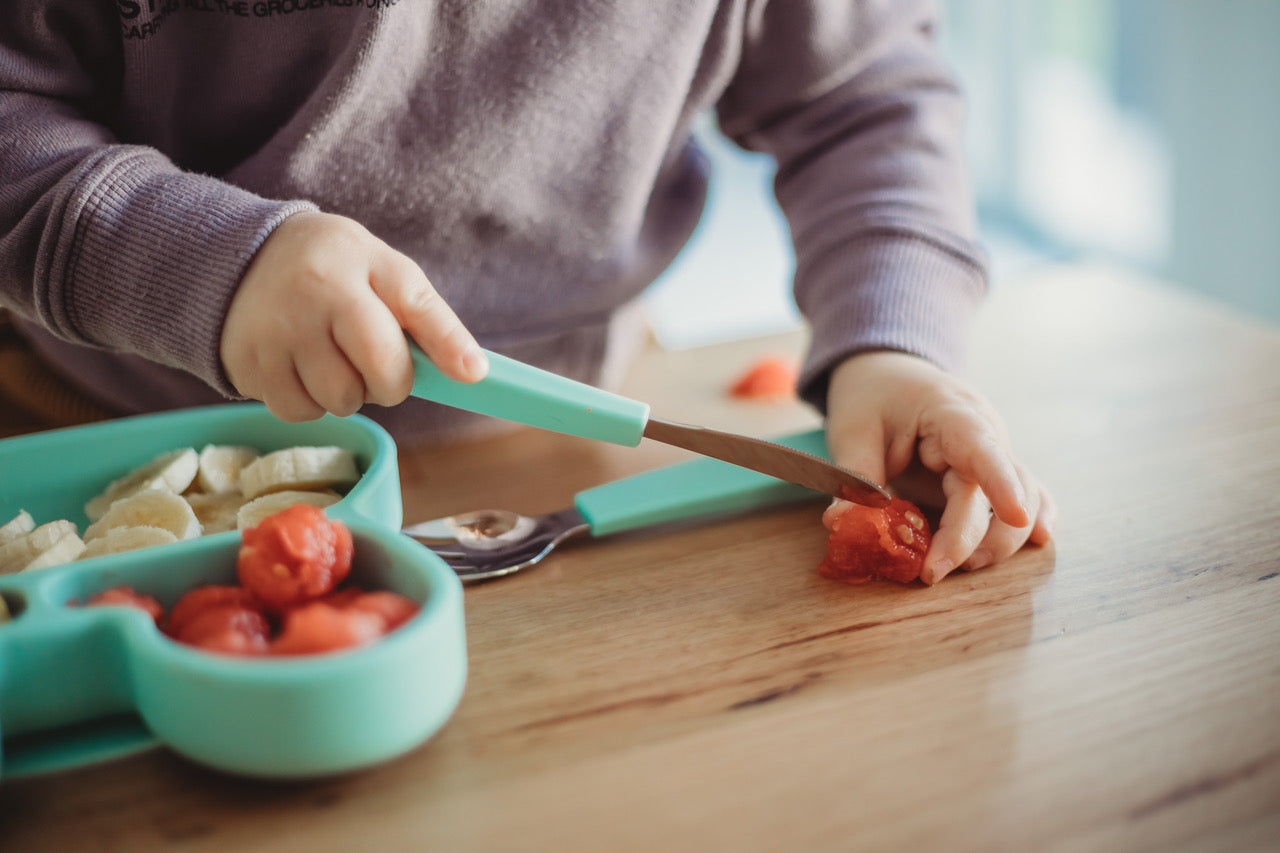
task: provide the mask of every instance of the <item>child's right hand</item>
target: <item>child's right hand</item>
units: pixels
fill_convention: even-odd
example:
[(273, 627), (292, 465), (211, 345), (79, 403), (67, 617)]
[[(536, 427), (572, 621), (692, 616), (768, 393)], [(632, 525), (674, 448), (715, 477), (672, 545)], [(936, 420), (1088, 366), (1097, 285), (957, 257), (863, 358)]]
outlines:
[(413, 369), (404, 332), (408, 332), (446, 376), (461, 381), (478, 381), (489, 369), (484, 353), (417, 264), (348, 218), (311, 211), (290, 216), (273, 231), (252, 261), (229, 308), (221, 338), (220, 355), (230, 383), (245, 397), (262, 401), (279, 418), (292, 422), (314, 419), (328, 412), (341, 416), (352, 414), (366, 402), (389, 406), (403, 402), (412, 388)]

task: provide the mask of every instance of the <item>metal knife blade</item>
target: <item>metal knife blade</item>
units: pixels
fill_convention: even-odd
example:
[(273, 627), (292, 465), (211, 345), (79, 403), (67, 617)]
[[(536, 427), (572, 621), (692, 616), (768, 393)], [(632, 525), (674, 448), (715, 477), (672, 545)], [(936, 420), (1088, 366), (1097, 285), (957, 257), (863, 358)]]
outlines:
[(648, 438), (746, 468), (820, 492), (872, 507), (883, 507), (889, 503), (890, 495), (881, 487), (863, 476), (835, 465), (817, 456), (767, 441), (706, 428), (665, 421), (650, 417), (645, 424), (643, 435)]

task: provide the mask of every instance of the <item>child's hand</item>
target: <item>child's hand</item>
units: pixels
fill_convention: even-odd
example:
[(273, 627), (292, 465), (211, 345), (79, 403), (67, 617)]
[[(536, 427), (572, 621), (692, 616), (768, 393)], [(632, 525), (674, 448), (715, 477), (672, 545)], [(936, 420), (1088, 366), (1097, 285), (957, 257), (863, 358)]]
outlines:
[(366, 402), (389, 406), (404, 401), (412, 387), (413, 369), (403, 330), (407, 330), (444, 374), (459, 381), (475, 381), (484, 377), (488, 366), (483, 352), (416, 263), (382, 242), (353, 220), (325, 213), (302, 213), (289, 217), (273, 231), (250, 265), (228, 310), (219, 351), (229, 380), (242, 395), (263, 401), (275, 416), (287, 421), (310, 420), (329, 412), (342, 416), (352, 414)]
[(922, 580), (934, 584), (955, 568), (979, 569), (1010, 556), (1025, 543), (1043, 544), (1049, 540), (1057, 509), (1046, 489), (1014, 459), (1003, 421), (987, 401), (970, 386), (922, 359), (904, 353), (883, 351), (859, 354), (847, 360), (833, 371), (828, 398), (828, 439), (834, 460), (881, 483), (894, 480), (913, 468), (922, 468), (946, 503), (922, 570)]

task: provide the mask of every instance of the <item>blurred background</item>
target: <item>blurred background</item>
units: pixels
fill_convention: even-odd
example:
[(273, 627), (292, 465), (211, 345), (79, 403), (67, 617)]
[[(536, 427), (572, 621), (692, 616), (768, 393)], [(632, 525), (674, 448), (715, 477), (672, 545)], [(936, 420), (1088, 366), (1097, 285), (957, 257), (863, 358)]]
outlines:
[[(1009, 286), (1047, 264), (1111, 262), (1206, 296), (1271, 324), (1280, 325), (1280, 49), (1280, 0), (943, 0), (941, 43), (970, 103), (967, 143), (983, 241), (993, 257), (993, 287)], [(770, 188), (772, 161), (745, 153), (720, 138), (709, 121), (699, 132), (715, 166), (706, 217), (690, 246), (646, 297), (646, 309), (660, 343), (677, 348), (793, 329), (799, 322), (788, 289), (792, 258)]]

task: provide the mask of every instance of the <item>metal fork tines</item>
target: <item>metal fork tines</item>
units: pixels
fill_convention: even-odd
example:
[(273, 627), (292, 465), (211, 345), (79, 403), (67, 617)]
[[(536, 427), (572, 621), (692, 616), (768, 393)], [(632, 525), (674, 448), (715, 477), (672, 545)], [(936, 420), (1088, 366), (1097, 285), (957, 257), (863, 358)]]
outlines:
[(590, 530), (590, 525), (576, 508), (568, 508), (557, 512), (531, 517), (504, 510), (478, 510), (406, 526), (401, 531), (429, 548), (446, 562), (464, 582), (485, 580), (511, 574), (538, 562), (566, 538)]

